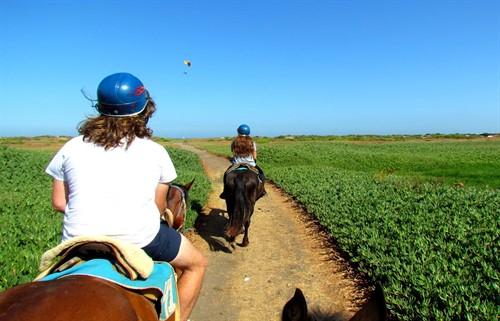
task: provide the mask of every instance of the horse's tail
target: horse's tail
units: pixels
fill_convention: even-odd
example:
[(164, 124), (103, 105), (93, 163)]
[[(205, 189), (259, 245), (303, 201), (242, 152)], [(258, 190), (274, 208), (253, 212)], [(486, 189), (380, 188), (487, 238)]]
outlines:
[(240, 234), (246, 221), (247, 207), (248, 198), (246, 195), (246, 190), (245, 183), (243, 177), (235, 179), (234, 204), (234, 208), (233, 215), (231, 215), (228, 229), (227, 230), (227, 236), (231, 238), (235, 237)]

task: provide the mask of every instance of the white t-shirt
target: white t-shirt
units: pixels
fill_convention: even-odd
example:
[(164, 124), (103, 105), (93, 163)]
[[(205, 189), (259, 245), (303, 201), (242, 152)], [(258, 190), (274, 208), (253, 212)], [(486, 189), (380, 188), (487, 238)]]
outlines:
[(106, 150), (102, 147), (83, 141), (83, 136), (79, 136), (72, 139), (63, 146), (51, 161), (46, 169), (47, 173), (57, 180), (67, 182), (69, 189), (69, 198), (65, 209), (62, 241), (78, 235), (105, 235), (143, 247), (150, 243), (159, 231), (160, 223), (160, 214), (155, 203), (155, 192), (158, 183), (169, 183), (177, 177), (175, 168), (165, 148), (151, 140), (136, 138), (127, 150), (123, 147)]

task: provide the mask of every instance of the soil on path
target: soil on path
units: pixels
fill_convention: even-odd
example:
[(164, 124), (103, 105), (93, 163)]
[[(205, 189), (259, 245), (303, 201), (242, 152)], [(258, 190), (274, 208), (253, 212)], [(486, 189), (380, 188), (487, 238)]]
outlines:
[[(181, 143), (180, 147), (194, 152), (200, 156), (205, 170), (212, 183), (212, 188), (207, 205), (197, 219), (195, 231), (185, 234), (207, 257), (209, 264), (201, 293), (195, 308), (190, 318), (191, 321), (245, 321), (280, 320), (283, 305), (292, 297), (296, 287), (302, 288), (310, 306), (318, 306), (325, 310), (339, 312), (342, 319), (347, 320), (356, 312), (355, 302), (360, 298), (355, 282), (346, 275), (345, 263), (329, 245), (326, 237), (297, 205), (283, 192), (271, 184), (265, 183), (268, 195), (257, 201), (249, 230), (250, 246), (232, 248), (223, 237), (222, 231), (228, 219), (225, 202), (219, 198), (223, 186), (222, 181), (223, 173), (229, 165), (229, 160)], [(242, 234), (235, 241), (241, 243)]]

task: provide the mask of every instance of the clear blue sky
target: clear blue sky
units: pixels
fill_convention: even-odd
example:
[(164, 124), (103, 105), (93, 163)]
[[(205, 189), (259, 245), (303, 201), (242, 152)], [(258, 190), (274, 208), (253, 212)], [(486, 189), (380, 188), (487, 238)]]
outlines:
[[(96, 112), (79, 90), (83, 88), (94, 97), (98, 84), (105, 76), (117, 72), (129, 72), (140, 78), (157, 102), (158, 110), (150, 123), (155, 135), (165, 137), (208, 137), (233, 136), (241, 122), (250, 125), (253, 136), (302, 135), (469, 133), (500, 132), (500, 1), (395, 0), (389, 1), (305, 1), (110, 1), (29, 1), (2, 0), (0, 15), (0, 136), (76, 135), (78, 122)], [(190, 69), (183, 64), (184, 59), (192, 62)]]

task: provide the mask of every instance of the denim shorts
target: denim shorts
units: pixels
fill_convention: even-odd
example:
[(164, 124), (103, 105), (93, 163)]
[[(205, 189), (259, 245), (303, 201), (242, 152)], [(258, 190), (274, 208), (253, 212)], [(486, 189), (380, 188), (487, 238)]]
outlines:
[(151, 243), (142, 248), (153, 260), (157, 261), (161, 261), (170, 262), (175, 259), (179, 252), (181, 241), (181, 234), (174, 229), (169, 227), (167, 223), (162, 221), (159, 231), (155, 238), (151, 242)]

